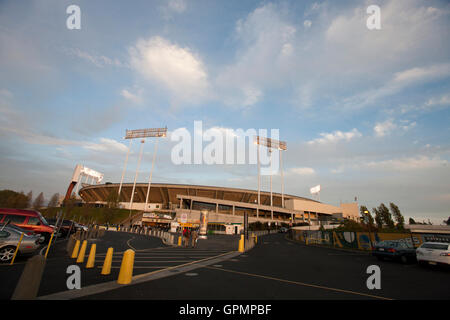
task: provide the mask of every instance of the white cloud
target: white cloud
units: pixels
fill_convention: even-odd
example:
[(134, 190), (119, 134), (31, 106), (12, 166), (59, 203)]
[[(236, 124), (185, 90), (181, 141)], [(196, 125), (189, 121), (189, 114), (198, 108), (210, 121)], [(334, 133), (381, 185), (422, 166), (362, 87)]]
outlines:
[(127, 89), (122, 89), (120, 93), (121, 96), (130, 101), (136, 104), (141, 104), (143, 100), (142, 95), (142, 89), (137, 89), (136, 91), (138, 92), (134, 93), (133, 93)]
[(421, 156), (405, 158), (369, 162), (365, 165), (370, 168), (386, 169), (391, 170), (414, 170), (423, 169), (438, 168), (450, 165), (448, 161), (437, 156), (431, 157), (421, 155)]
[(407, 131), (415, 127), (418, 124), (414, 121), (406, 120), (400, 120), (399, 123), (395, 123), (393, 119), (389, 119), (385, 121), (378, 123), (374, 126), (374, 132), (376, 137), (382, 137), (386, 136), (390, 134), (395, 130), (398, 129), (402, 129), (403, 131)]
[(322, 144), (335, 143), (341, 141), (349, 141), (355, 138), (360, 137), (363, 135), (355, 128), (349, 132), (335, 131), (332, 133), (320, 133), (321, 138), (313, 139), (315, 140), (308, 141), (308, 144), (312, 145), (313, 144)]
[(129, 49), (131, 67), (145, 78), (161, 85), (170, 93), (172, 100), (176, 102), (193, 103), (201, 101), (207, 98), (209, 94), (209, 87), (207, 71), (200, 57), (193, 52), (190, 48), (183, 48), (159, 36), (155, 36), (147, 40), (140, 39), (134, 46)]
[(374, 131), (376, 136), (379, 137), (383, 137), (387, 135), (396, 128), (397, 128), (397, 125), (390, 119), (387, 120), (381, 123), (377, 123), (374, 127)]
[(221, 69), (216, 80), (216, 85), (228, 104), (248, 107), (257, 103), (263, 98), (265, 89), (281, 86), (289, 80), (289, 74), (293, 72), (291, 62), (296, 59), (296, 45), (295, 40), (297, 32), (297, 27), (287, 21), (283, 16), (282, 10), (277, 5), (270, 3), (256, 9), (245, 18), (238, 21), (236, 25), (235, 36), (238, 46), (235, 62)]
[(77, 48), (63, 48), (63, 51), (70, 55), (72, 55), (85, 60), (93, 64), (98, 67), (102, 68), (106, 66), (111, 66), (122, 67), (125, 65), (116, 58), (113, 59), (103, 55), (98, 55), (86, 52), (81, 50)]
[(425, 67), (416, 67), (395, 73), (392, 78), (379, 88), (368, 90), (345, 100), (347, 105), (363, 107), (375, 103), (377, 100), (400, 92), (404, 89), (411, 86), (423, 84), (428, 82), (442, 79), (450, 76), (450, 64), (446, 63), (447, 64), (438, 64)]
[(105, 138), (100, 138), (100, 143), (87, 143), (83, 148), (104, 153), (126, 153), (128, 149), (128, 147), (121, 143), (113, 139)]
[(425, 103), (425, 107), (428, 109), (429, 109), (435, 106), (445, 106), (443, 105), (449, 106), (450, 104), (450, 95), (448, 94), (446, 94), (441, 96), (438, 98), (434, 98), (436, 97), (431, 98)]
[(170, 0), (168, 3), (168, 8), (178, 13), (182, 13), (186, 10), (187, 6), (185, 1), (183, 0)]
[(313, 168), (305, 167), (300, 167), (296, 168), (291, 168), (289, 171), (289, 173), (299, 175), (311, 175), (315, 174), (315, 170)]

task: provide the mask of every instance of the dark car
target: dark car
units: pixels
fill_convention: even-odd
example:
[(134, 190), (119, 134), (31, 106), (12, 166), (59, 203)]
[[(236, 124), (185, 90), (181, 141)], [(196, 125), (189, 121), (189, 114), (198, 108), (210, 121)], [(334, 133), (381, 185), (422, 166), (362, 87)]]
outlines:
[(288, 232), (288, 228), (284, 227), (282, 227), (279, 229), (279, 233), (287, 233)]
[[(70, 220), (63, 220), (62, 222), (60, 221), (58, 222), (59, 232), (60, 234), (61, 232), (61, 237), (66, 237), (69, 233), (71, 234), (75, 233), (78, 229), (78, 225), (74, 222)], [(47, 218), (47, 221), (50, 225), (55, 227), (57, 220), (56, 218)]]
[(372, 255), (378, 258), (378, 260), (382, 260), (386, 258), (394, 260), (398, 260), (404, 263), (408, 263), (408, 262), (416, 260), (416, 251), (414, 247), (402, 241), (386, 240), (387, 241), (382, 241), (374, 245), (372, 251)]

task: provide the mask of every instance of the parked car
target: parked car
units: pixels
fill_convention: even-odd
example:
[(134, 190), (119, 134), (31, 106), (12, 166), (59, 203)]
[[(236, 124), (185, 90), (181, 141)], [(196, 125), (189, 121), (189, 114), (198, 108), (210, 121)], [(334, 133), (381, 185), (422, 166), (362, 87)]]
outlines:
[(287, 233), (288, 232), (288, 228), (282, 227), (279, 229), (279, 233)]
[[(70, 220), (63, 220), (62, 222), (60, 221), (58, 222), (59, 232), (61, 235), (61, 237), (66, 237), (69, 233), (69, 231), (71, 235), (81, 228), (76, 224), (76, 223)], [(50, 226), (55, 227), (56, 227), (57, 218), (48, 218), (46, 219)]]
[(10, 224), (14, 224), (23, 229), (32, 231), (40, 234), (44, 236), (47, 243), (51, 235), (54, 229), (48, 223), (45, 219), (40, 212), (33, 210), (11, 209), (6, 209), (0, 208), (0, 224), (5, 224), (9, 221)]
[(428, 242), (424, 242), (416, 251), (417, 260), (419, 264), (428, 264), (435, 265), (439, 264), (450, 266), (450, 243)]
[[(21, 235), (23, 231), (17, 230), (17, 228), (11, 225), (12, 226), (8, 225), (0, 228), (0, 262), (7, 262), (11, 261), (13, 257), (19, 242)], [(41, 235), (27, 235), (25, 232), (17, 254), (19, 255), (32, 254), (40, 247), (41, 239)]]
[(414, 247), (402, 241), (389, 240), (379, 242), (373, 246), (372, 253), (373, 256), (377, 257), (377, 259), (382, 260), (386, 258), (394, 260), (399, 260), (403, 263), (407, 263), (416, 259), (416, 252)]

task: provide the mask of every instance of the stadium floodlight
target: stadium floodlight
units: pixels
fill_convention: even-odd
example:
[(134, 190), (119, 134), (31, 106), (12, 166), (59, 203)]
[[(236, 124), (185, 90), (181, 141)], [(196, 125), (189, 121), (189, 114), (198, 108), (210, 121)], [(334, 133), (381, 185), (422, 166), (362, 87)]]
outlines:
[(286, 151), (287, 149), (287, 145), (285, 141), (281, 141), (269, 138), (259, 136), (255, 136), (255, 143), (259, 145), (262, 145), (268, 148), (281, 150)]
[[(281, 151), (287, 151), (287, 145), (285, 141), (281, 141), (269, 138), (258, 136), (254, 136), (254, 143), (258, 145), (257, 155), (258, 169), (258, 207), (260, 204), (260, 170), (259, 151), (260, 153), (259, 147), (260, 145), (268, 148), (270, 153), (272, 152), (272, 149), (279, 149), (280, 162), (281, 178), (282, 208), (284, 208), (284, 180), (282, 164), (282, 155)], [(271, 218), (273, 221), (273, 205), (272, 182), (272, 173), (271, 171), (270, 180), (270, 191), (271, 205), (270, 203), (271, 209)], [(257, 210), (257, 216), (259, 216), (259, 207)], [(272, 158), (270, 158), (271, 167), (272, 165)]]
[[(122, 187), (124, 176), (126, 169), (129, 153), (131, 148), (131, 144), (133, 139), (142, 139), (141, 144), (138, 161), (138, 165), (136, 169), (136, 172), (132, 190), (129, 208), (132, 209), (132, 206), (134, 197), (136, 182), (139, 170), (143, 149), (143, 145), (145, 141), (145, 138), (152, 137), (167, 137), (167, 127), (163, 128), (152, 128), (132, 130), (126, 130), (126, 134), (124, 138), (130, 140), (130, 142), (125, 162), (121, 180), (118, 193), (119, 199), (120, 202), (120, 195)], [(155, 153), (153, 159), (152, 168), (152, 172), (155, 159), (156, 151), (156, 144), (155, 146)], [(151, 171), (149, 184), (148, 191), (149, 192), (151, 180), (152, 173)], [(148, 200), (148, 193), (147, 194), (147, 198)], [(147, 205), (147, 200), (146, 201), (146, 207)]]
[(163, 128), (152, 128), (144, 129), (130, 130), (126, 130), (126, 135), (124, 139), (146, 138), (149, 137), (165, 137), (167, 134), (167, 127)]

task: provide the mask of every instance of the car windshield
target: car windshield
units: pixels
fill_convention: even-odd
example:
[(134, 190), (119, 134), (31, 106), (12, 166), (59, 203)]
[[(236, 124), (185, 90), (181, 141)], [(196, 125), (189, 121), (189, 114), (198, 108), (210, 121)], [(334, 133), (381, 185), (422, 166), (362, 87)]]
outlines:
[(399, 246), (399, 242), (393, 241), (382, 241), (378, 243), (377, 246), (384, 247), (397, 247)]
[(422, 245), (422, 248), (432, 249), (439, 250), (448, 250), (449, 245), (445, 244), (433, 243), (426, 243)]
[(36, 211), (44, 225), (49, 226), (49, 224), (40, 212)]

